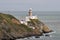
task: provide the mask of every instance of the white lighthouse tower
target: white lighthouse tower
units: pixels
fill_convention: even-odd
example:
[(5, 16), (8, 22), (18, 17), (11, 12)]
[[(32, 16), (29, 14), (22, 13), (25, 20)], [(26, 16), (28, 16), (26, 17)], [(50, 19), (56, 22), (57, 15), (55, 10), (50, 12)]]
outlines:
[(33, 16), (32, 13), (32, 8), (30, 8), (28, 12), (28, 16), (26, 16), (26, 21), (30, 21), (30, 19), (37, 19), (37, 16)]
[(30, 8), (28, 14), (29, 12), (29, 16), (32, 16), (32, 8)]

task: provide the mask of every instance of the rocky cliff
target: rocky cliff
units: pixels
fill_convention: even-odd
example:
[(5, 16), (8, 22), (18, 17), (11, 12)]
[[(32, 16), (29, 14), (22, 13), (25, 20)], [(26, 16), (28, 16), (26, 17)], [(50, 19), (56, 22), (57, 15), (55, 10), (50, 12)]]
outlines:
[[(12, 40), (18, 38), (23, 38), (33, 36), (39, 36), (44, 34), (42, 33), (48, 33), (52, 31), (47, 27), (49, 26), (46, 25), (42, 22), (37, 19), (30, 19), (30, 21), (28, 21), (28, 25), (21, 24), (20, 21), (13, 16), (9, 14), (6, 14), (0, 13), (0, 40), (6, 40), (4, 39), (8, 40)], [(30, 27), (34, 27), (35, 29), (30, 28)]]

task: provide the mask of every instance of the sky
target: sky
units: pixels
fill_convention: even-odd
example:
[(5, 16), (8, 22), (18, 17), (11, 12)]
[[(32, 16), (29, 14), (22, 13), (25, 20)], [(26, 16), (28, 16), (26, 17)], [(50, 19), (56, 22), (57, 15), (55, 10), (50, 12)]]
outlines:
[(26, 11), (30, 8), (32, 8), (34, 12), (35, 11), (60, 11), (60, 0), (0, 0), (0, 11)]

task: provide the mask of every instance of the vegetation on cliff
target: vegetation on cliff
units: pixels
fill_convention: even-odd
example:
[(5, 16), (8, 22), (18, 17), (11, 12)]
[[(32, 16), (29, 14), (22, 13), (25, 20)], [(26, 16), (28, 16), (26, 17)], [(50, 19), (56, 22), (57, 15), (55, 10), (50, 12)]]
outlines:
[[(20, 21), (13, 16), (9, 14), (6, 14), (0, 13), (0, 39), (8, 39), (6, 40), (11, 39), (22, 38), (30, 36), (35, 36), (44, 34), (42, 33), (45, 32), (50, 32), (51, 30), (46, 26), (45, 25), (45, 24), (37, 19), (29, 19), (32, 20), (28, 22), (28, 25), (22, 24), (21, 25)], [(30, 26), (35, 27), (35, 29), (30, 28)]]

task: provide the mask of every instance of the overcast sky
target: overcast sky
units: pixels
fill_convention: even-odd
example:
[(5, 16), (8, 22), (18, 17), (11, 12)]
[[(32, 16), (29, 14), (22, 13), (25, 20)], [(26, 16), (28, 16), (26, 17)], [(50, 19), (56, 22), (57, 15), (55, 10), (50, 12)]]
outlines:
[(32, 8), (34, 12), (35, 11), (60, 11), (60, 0), (0, 0), (0, 11), (26, 11), (30, 8)]

